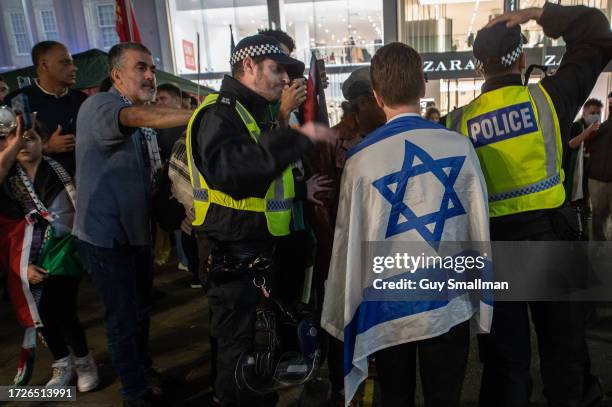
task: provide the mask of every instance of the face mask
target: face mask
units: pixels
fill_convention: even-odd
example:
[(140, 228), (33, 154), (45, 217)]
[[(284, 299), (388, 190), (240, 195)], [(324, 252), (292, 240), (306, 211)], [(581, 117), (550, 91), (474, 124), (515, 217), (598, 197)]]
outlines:
[(584, 118), (584, 120), (589, 127), (592, 123), (600, 122), (600, 114), (589, 114), (591, 115), (586, 115)]

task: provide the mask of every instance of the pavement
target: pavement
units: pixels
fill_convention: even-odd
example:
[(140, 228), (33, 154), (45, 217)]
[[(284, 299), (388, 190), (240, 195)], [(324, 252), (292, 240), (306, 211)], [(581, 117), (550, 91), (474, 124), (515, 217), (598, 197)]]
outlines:
[[(207, 302), (202, 290), (189, 288), (190, 273), (177, 270), (175, 263), (156, 270), (155, 287), (158, 294), (154, 304), (151, 324), (150, 347), (155, 366), (162, 375), (170, 406), (212, 406), (209, 375), (210, 353), (208, 338), (209, 332)], [(119, 392), (120, 384), (112, 368), (107, 350), (103, 319), (103, 309), (89, 277), (85, 277), (81, 285), (79, 313), (88, 338), (88, 345), (98, 365), (102, 385), (97, 390), (87, 393), (78, 393), (76, 402), (64, 403), (51, 402), (41, 403), (24, 402), (0, 403), (2, 405), (21, 407), (40, 405), (49, 406), (122, 406)], [(598, 322), (588, 333), (592, 364), (592, 372), (600, 377), (604, 391), (612, 392), (612, 307), (600, 308)], [(16, 371), (19, 350), (23, 332), (17, 323), (8, 302), (0, 302), (0, 385), (11, 385)], [(469, 361), (462, 397), (461, 407), (476, 407), (480, 382), (481, 365), (478, 359), (476, 340), (472, 337)], [(324, 399), (327, 388), (325, 381), (326, 372), (322, 369), (319, 379), (309, 387), (312, 398), (309, 403), (299, 405), (298, 401), (302, 388), (294, 388), (281, 393), (279, 407), (311, 407), (323, 406), (318, 400)], [(52, 358), (50, 352), (39, 342), (31, 385), (43, 385), (50, 379)], [(545, 406), (539, 374), (535, 336), (532, 342), (534, 348), (533, 352), (532, 375), (534, 379), (533, 406)], [(380, 405), (375, 379), (366, 384), (366, 398), (361, 402), (362, 407)], [(423, 405), (422, 394), (416, 393), (417, 405)], [(612, 400), (606, 399), (600, 406), (612, 407)]]

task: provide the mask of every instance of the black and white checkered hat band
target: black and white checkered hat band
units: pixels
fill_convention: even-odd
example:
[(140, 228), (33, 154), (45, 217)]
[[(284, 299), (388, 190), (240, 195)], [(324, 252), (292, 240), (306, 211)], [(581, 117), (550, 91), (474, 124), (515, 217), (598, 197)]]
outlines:
[(278, 46), (271, 44), (260, 44), (262, 45), (250, 46), (237, 50), (233, 52), (229, 63), (233, 66), (236, 62), (240, 61), (247, 57), (259, 56), (262, 55), (283, 54), (281, 50)]
[(507, 67), (513, 65), (519, 58), (522, 52), (523, 47), (523, 43), (519, 43), (518, 47), (516, 48), (511, 52), (501, 58), (501, 64)]
[[(521, 42), (513, 51), (505, 55), (500, 58), (500, 62), (503, 66), (508, 67), (513, 65), (519, 58), (522, 52), (523, 48), (523, 44)], [(477, 69), (481, 69), (484, 63), (476, 58), (475, 59), (475, 64)]]

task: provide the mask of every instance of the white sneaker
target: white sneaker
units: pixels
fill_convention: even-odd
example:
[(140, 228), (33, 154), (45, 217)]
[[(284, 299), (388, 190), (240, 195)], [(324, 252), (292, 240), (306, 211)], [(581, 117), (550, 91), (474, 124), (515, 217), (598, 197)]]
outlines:
[(179, 262), (177, 268), (179, 269), (177, 270), (185, 271), (189, 271), (189, 270), (188, 266), (184, 264), (181, 262)]
[(54, 388), (61, 387), (65, 387), (69, 386), (74, 377), (74, 367), (70, 356), (66, 357), (56, 361), (52, 365), (52, 377), (50, 381), (45, 386)]
[(99, 383), (99, 379), (97, 367), (95, 361), (89, 353), (87, 356), (80, 358), (75, 357), (74, 362), (77, 378), (77, 387), (80, 392), (86, 392), (95, 389)]

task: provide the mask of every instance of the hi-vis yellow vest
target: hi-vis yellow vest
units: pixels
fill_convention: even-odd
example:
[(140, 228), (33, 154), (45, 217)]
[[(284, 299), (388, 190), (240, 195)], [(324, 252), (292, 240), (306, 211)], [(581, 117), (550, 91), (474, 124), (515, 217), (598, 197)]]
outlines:
[[(286, 168), (281, 176), (271, 183), (264, 198), (252, 197), (236, 200), (224, 192), (211, 189), (204, 178), (195, 165), (192, 148), (192, 128), (201, 111), (217, 102), (219, 94), (210, 94), (192, 116), (188, 124), (186, 135), (186, 145), (188, 156), (188, 167), (194, 194), (194, 202), (195, 218), (193, 222), (193, 226), (199, 226), (203, 224), (211, 203), (238, 210), (246, 211), (261, 212), (265, 214), (268, 230), (272, 236), (284, 236), (289, 234), (293, 201), (295, 195), (294, 180), (291, 167)], [(237, 100), (235, 104), (236, 111), (248, 130), (253, 142), (257, 142), (261, 132), (254, 118)]]
[(509, 86), (484, 93), (469, 104), (450, 113), (447, 118), (447, 127), (469, 137), (474, 145), (484, 174), (488, 190), (490, 217), (504, 216), (533, 210), (555, 208), (561, 206), (566, 198), (563, 185), (564, 177), (562, 166), (562, 144), (559, 124), (555, 109), (549, 96), (540, 84), (525, 86)]

